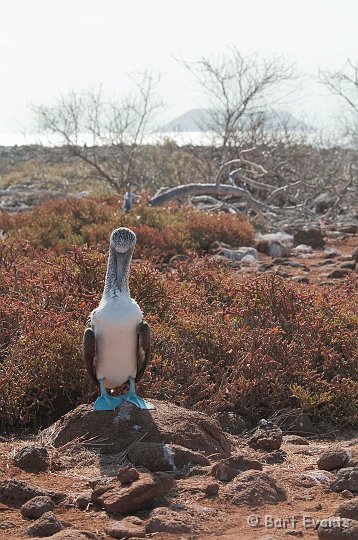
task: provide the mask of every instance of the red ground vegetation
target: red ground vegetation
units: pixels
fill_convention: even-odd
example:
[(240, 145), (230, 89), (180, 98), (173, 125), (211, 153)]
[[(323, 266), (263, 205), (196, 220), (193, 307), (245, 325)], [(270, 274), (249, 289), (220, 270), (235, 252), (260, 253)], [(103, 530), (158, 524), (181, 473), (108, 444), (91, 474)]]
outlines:
[[(97, 202), (93, 200), (51, 203), (30, 213), (17, 216), (1, 215), (0, 226), (8, 235), (1, 241), (0, 262), (0, 418), (3, 426), (36, 426), (47, 424), (78, 403), (92, 400), (97, 392), (86, 375), (81, 356), (81, 339), (88, 314), (98, 303), (103, 288), (108, 240), (112, 228), (125, 224), (136, 230), (138, 237), (136, 256), (141, 255), (143, 260), (134, 260), (131, 279), (132, 296), (137, 299), (152, 327), (154, 343), (152, 363), (141, 384), (141, 390), (145, 396), (171, 400), (176, 403), (213, 413), (220, 410), (234, 410), (252, 420), (269, 416), (279, 409), (287, 407), (301, 407), (314, 419), (328, 419), (341, 427), (358, 425), (358, 315), (358, 275), (352, 275), (345, 283), (333, 288), (306, 286), (271, 275), (243, 277), (231, 269), (198, 255), (207, 250), (209, 240), (223, 240), (238, 246), (252, 239), (252, 229), (245, 220), (231, 217), (142, 208), (129, 215), (114, 214), (114, 199)], [(192, 252), (191, 260), (173, 267), (153, 261), (153, 246), (157, 248), (154, 259), (168, 260), (168, 246), (172, 246), (171, 254)], [(89, 247), (84, 244), (88, 241), (97, 245)]]

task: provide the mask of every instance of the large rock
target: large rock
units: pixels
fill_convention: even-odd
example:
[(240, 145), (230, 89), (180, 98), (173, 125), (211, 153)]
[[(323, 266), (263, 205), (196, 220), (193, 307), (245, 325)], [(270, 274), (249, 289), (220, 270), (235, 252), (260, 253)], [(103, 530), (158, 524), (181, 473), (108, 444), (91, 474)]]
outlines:
[(168, 403), (155, 400), (150, 400), (155, 404), (156, 410), (150, 411), (142, 410), (129, 403), (123, 403), (116, 411), (94, 411), (92, 405), (81, 405), (67, 414), (49, 428), (43, 431), (42, 435), (55, 447), (60, 447), (71, 441), (79, 438), (104, 440), (106, 444), (103, 445), (102, 452), (111, 454), (125, 451), (143, 435), (142, 442), (151, 443), (174, 444), (208, 455), (215, 455), (219, 457), (227, 457), (230, 453), (230, 442), (216, 421), (203, 413), (193, 411)]
[(49, 457), (47, 449), (43, 447), (34, 445), (29, 445), (31, 446), (26, 446), (19, 450), (15, 455), (14, 460), (14, 464), (18, 467), (28, 472), (32, 472), (36, 473), (39, 472), (44, 471), (48, 468), (49, 462)]
[(99, 505), (107, 511), (113, 514), (126, 514), (154, 507), (158, 502), (167, 495), (174, 485), (174, 481), (172, 477), (165, 473), (156, 473), (152, 474), (142, 473), (139, 479), (128, 485), (121, 485), (118, 480), (113, 480), (107, 483), (98, 483), (93, 491), (91, 499), (95, 504)]
[(45, 513), (51, 511), (55, 508), (55, 504), (49, 496), (39, 496), (31, 499), (22, 505), (20, 510), (22, 515), (26, 518), (31, 519), (38, 519)]
[(44, 514), (36, 521), (26, 529), (26, 533), (30, 536), (46, 537), (51, 536), (63, 529), (63, 526), (60, 520), (51, 512), (48, 512)]
[(344, 468), (348, 463), (350, 456), (345, 449), (334, 449), (332, 450), (328, 450), (324, 452), (318, 457), (317, 461), (317, 465), (319, 469), (329, 471), (336, 469)]
[(344, 518), (336, 517), (335, 516), (321, 521), (317, 530), (318, 540), (358, 540), (358, 522)]
[(358, 467), (346, 467), (348, 468), (343, 468), (338, 471), (336, 480), (333, 481), (330, 486), (332, 491), (339, 492), (344, 490), (348, 490), (354, 493), (358, 493)]
[(56, 503), (64, 499), (65, 495), (61, 493), (51, 492), (45, 491), (23, 481), (19, 481), (14, 479), (0, 481), (0, 502), (12, 507), (20, 507), (29, 500), (39, 496), (49, 496)]
[(224, 489), (224, 498), (229, 500), (234, 504), (238, 506), (257, 506), (280, 503), (286, 500), (286, 494), (283, 488), (277, 484), (275, 480), (266, 473), (261, 471), (249, 470), (235, 477)]
[(296, 231), (294, 235), (294, 242), (295, 246), (303, 244), (310, 246), (315, 249), (324, 247), (324, 241), (323, 237), (322, 232), (319, 226), (315, 227), (316, 226), (304, 226)]

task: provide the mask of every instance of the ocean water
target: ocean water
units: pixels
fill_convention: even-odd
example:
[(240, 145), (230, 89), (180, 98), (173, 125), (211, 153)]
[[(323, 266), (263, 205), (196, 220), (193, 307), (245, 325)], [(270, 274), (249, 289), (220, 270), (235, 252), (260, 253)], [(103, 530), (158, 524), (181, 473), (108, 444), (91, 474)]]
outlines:
[[(220, 138), (213, 132), (208, 131), (204, 132), (193, 131), (181, 132), (157, 132), (147, 135), (142, 142), (145, 144), (163, 144), (168, 141), (172, 141), (180, 146), (189, 145), (198, 145), (203, 146), (220, 145)], [(5, 146), (9, 147), (14, 146), (30, 145), (57, 146), (62, 146), (63, 142), (60, 136), (44, 136), (34, 133), (9, 133), (11, 134), (0, 133), (0, 146)], [(305, 143), (317, 146), (324, 146), (318, 136), (316, 132), (313, 131), (305, 134)], [(83, 134), (79, 137), (78, 144), (81, 145), (93, 146), (93, 141), (90, 135)], [(297, 142), (302, 142), (302, 135), (297, 133)], [(276, 132), (274, 134), (276, 140), (280, 138), (280, 134)], [(290, 142), (293, 143), (294, 135), (290, 133)], [(281, 133), (281, 140), (285, 139), (285, 134)], [(128, 139), (128, 143), (132, 142)]]
[[(143, 141), (144, 144), (163, 144), (167, 141), (173, 141), (180, 146), (189, 144), (206, 146), (214, 143), (217, 138), (214, 133), (208, 132), (158, 132), (147, 135)], [(5, 146), (9, 147), (13, 146), (32, 145), (55, 146), (61, 146), (63, 143), (61, 138), (57, 136), (44, 136), (34, 133), (0, 133), (0, 146)], [(93, 143), (92, 139), (90, 135), (82, 134), (77, 142), (81, 145), (87, 144), (90, 147)]]

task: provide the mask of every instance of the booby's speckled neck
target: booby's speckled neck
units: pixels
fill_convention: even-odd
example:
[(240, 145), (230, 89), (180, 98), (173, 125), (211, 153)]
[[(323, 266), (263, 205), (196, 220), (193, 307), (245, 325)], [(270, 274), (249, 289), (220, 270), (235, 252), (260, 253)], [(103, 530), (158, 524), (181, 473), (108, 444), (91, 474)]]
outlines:
[(129, 277), (131, 261), (133, 252), (133, 248), (124, 253), (119, 253), (111, 246), (110, 246), (104, 290), (103, 289), (102, 301), (119, 298), (125, 296), (130, 298), (129, 281)]

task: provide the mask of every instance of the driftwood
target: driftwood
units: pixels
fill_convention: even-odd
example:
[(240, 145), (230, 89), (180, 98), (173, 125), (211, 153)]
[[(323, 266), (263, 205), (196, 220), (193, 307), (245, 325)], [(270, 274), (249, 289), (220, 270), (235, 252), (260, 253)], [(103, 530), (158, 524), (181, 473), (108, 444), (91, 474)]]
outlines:
[[(314, 199), (321, 191), (321, 187), (319, 183), (315, 186), (311, 186), (307, 180), (307, 171), (309, 164), (309, 158), (307, 158), (303, 170), (294, 178), (290, 174), (290, 180), (286, 180), (285, 173), (292, 173), (285, 161), (279, 163), (269, 171), (262, 166), (245, 158), (245, 154), (256, 149), (251, 148), (240, 152), (238, 159), (232, 159), (222, 164), (219, 168), (213, 183), (189, 183), (172, 188), (162, 187), (148, 203), (152, 206), (159, 206), (174, 200), (182, 201), (187, 198), (202, 196), (209, 196), (219, 198), (243, 198), (246, 204), (257, 216), (262, 221), (267, 221), (278, 215), (289, 215), (293, 217), (292, 213), (301, 216), (303, 213), (316, 220), (323, 219), (328, 219), (343, 198), (357, 179), (354, 173), (354, 168), (352, 164), (344, 176), (349, 177), (349, 181), (343, 188), (335, 189), (336, 201), (324, 216), (319, 216), (314, 210), (312, 206)], [(279, 206), (272, 204), (279, 197)], [(307, 189), (312, 190), (308, 196)]]
[(173, 200), (180, 200), (185, 197), (203, 195), (226, 197), (241, 197), (245, 199), (248, 205), (262, 220), (267, 221), (262, 211), (270, 209), (263, 203), (256, 200), (248, 190), (235, 186), (212, 183), (201, 184), (188, 184), (169, 189), (156, 195), (149, 201), (149, 205), (154, 206), (159, 206)]

